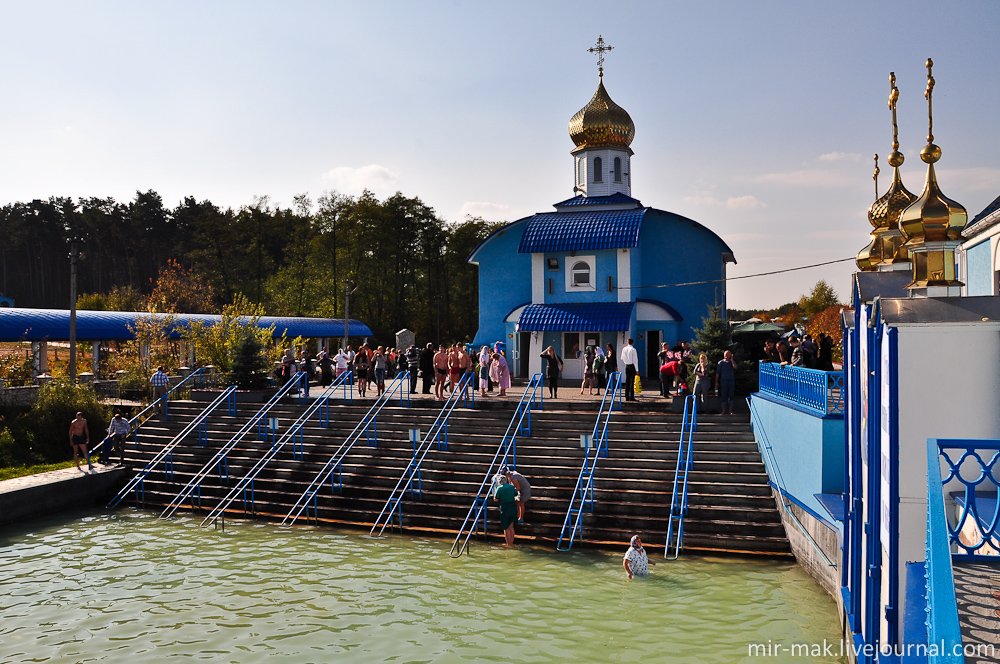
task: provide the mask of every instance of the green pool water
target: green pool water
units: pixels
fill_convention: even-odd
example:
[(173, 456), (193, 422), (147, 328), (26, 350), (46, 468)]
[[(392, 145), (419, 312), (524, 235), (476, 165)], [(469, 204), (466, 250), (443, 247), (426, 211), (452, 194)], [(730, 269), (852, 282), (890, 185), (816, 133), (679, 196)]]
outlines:
[(678, 561), (657, 560), (649, 577), (626, 580), (619, 554), (474, 545), (471, 554), (455, 560), (448, 556), (450, 541), (400, 535), (375, 540), (355, 532), (303, 527), (288, 529), (256, 522), (228, 522), (225, 531), (201, 530), (193, 517), (164, 521), (150, 513), (125, 509), (114, 512), (85, 512), (3, 527), (0, 537), (0, 662), (140, 662), (194, 660), (217, 662), (725, 662), (841, 662), (842, 658), (793, 655), (774, 648), (751, 655), (750, 644), (840, 644), (834, 602), (795, 563), (686, 556)]

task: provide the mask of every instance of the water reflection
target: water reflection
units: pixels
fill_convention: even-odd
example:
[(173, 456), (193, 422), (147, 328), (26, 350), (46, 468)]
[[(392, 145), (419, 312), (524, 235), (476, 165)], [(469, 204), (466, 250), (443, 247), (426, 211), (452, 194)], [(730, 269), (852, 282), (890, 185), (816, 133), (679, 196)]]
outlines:
[(470, 555), (453, 561), (447, 554), (449, 541), (395, 536), (376, 540), (357, 534), (310, 528), (281, 529), (270, 524), (228, 522), (226, 531), (201, 530), (193, 517), (163, 522), (150, 513), (124, 510), (9, 526), (0, 532), (0, 661), (133, 662), (177, 656), (224, 662), (635, 662), (704, 662), (803, 661), (798, 659), (748, 657), (748, 642), (814, 643), (838, 640), (835, 605), (795, 564), (690, 558), (658, 564), (647, 579), (626, 580), (617, 555), (588, 552), (557, 553), (542, 549), (476, 546)]

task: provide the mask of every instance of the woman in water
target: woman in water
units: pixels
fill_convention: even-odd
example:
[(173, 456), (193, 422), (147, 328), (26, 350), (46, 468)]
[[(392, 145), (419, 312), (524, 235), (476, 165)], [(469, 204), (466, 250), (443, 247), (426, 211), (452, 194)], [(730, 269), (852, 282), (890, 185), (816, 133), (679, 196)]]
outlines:
[(648, 565), (655, 565), (656, 563), (648, 560), (648, 557), (642, 545), (639, 535), (634, 535), (631, 539), (629, 548), (623, 558), (623, 567), (627, 573), (630, 580), (635, 576), (644, 576), (648, 574)]

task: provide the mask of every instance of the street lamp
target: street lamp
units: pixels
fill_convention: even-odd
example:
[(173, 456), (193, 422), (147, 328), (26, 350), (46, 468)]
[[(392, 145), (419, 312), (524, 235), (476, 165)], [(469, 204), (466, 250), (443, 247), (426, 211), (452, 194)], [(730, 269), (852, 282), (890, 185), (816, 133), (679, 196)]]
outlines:
[(77, 376), (76, 369), (76, 313), (77, 297), (76, 293), (77, 267), (78, 261), (84, 258), (86, 254), (79, 249), (80, 240), (75, 238), (71, 240), (71, 246), (69, 255), (70, 261), (70, 319), (69, 342), (70, 347), (69, 356), (69, 367), (68, 371), (71, 384), (75, 384)]

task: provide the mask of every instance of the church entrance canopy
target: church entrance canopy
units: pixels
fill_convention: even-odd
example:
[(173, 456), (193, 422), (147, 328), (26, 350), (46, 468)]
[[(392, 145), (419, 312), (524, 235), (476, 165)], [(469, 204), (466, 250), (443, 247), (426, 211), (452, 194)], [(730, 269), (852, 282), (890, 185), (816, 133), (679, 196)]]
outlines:
[(518, 319), (518, 330), (523, 331), (625, 331), (629, 329), (631, 316), (634, 306), (634, 302), (606, 302), (602, 303), (557, 304), (546, 305), (536, 304), (526, 306)]
[[(212, 325), (221, 321), (222, 316), (205, 314), (152, 314), (137, 312), (124, 312), (77, 310), (76, 335), (79, 341), (129, 340), (134, 338), (133, 328), (140, 319), (156, 316), (166, 321), (171, 318), (171, 338), (181, 338), (181, 332), (193, 322)], [(0, 341), (64, 341), (69, 339), (70, 310), (0, 308)], [(344, 336), (345, 324), (344, 319), (289, 317), (273, 317), (265, 316), (256, 321), (260, 328), (273, 328), (273, 337), (336, 338)], [(372, 336), (372, 331), (364, 323), (351, 319), (348, 331), (352, 336)]]

